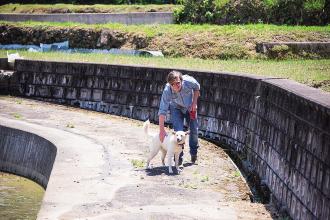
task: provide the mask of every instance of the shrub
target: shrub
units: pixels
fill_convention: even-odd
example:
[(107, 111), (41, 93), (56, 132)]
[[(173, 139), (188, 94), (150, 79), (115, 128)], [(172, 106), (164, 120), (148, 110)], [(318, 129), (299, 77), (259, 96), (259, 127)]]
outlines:
[(240, 59), (247, 58), (249, 54), (248, 53), (247, 49), (243, 46), (239, 44), (230, 44), (222, 47), (219, 54), (218, 53), (218, 58), (221, 59)]
[(175, 12), (176, 21), (180, 23), (185, 22), (200, 23), (228, 24), (232, 23), (236, 24), (259, 23), (267, 23), (282, 24), (297, 25), (301, 24), (308, 25), (324, 25), (329, 23), (330, 2), (323, 0), (185, 0), (182, 7)]
[(275, 46), (271, 48), (268, 52), (268, 57), (270, 58), (281, 59), (290, 58), (294, 58), (295, 55), (292, 52), (288, 45), (275, 45)]

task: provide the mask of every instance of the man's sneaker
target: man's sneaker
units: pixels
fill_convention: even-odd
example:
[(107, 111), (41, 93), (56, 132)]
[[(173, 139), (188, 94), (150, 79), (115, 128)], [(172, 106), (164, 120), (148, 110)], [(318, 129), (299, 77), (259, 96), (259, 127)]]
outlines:
[(191, 155), (191, 162), (194, 164), (197, 160), (197, 155)]

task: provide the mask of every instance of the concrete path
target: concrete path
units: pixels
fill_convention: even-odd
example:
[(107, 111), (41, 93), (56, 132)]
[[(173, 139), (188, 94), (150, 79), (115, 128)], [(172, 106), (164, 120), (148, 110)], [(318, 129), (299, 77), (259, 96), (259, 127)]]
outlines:
[[(38, 219), (271, 219), (277, 216), (272, 206), (255, 203), (251, 203), (249, 199), (249, 189), (233, 163), (223, 150), (212, 144), (202, 140), (199, 155), (199, 162), (193, 166), (189, 161), (188, 147), (185, 148), (184, 168), (179, 175), (169, 175), (167, 169), (161, 166), (160, 155), (155, 157), (153, 161), (154, 168), (150, 170), (144, 169), (148, 148), (149, 140), (143, 136), (142, 122), (90, 111), (25, 99), (5, 96), (0, 96), (0, 124), (10, 127), (32, 132), (49, 140), (57, 146), (58, 151), (54, 166), (38, 217)], [(158, 127), (152, 125), (151, 129), (156, 132)]]

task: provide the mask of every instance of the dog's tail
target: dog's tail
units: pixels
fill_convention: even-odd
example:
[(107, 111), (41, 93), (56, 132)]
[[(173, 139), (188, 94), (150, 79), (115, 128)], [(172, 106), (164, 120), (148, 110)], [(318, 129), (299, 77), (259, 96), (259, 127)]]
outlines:
[(150, 122), (149, 120), (148, 120), (144, 122), (143, 125), (144, 133), (148, 136), (150, 136), (149, 130)]

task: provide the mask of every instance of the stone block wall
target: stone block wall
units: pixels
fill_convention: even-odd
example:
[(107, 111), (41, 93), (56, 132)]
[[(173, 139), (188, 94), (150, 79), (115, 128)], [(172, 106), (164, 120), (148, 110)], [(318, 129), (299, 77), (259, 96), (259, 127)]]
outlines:
[(8, 59), (6, 58), (0, 58), (0, 70), (13, 70), (13, 67), (8, 64)]
[(55, 146), (49, 141), (34, 134), (0, 125), (0, 170), (18, 175), (23, 176), (32, 180), (36, 182), (46, 189), (55, 159), (57, 150)]
[(13, 67), (8, 64), (7, 58), (0, 58), (0, 94), (11, 94), (16, 95), (17, 88), (16, 81), (17, 81), (13, 75)]
[(329, 160), (330, 152), (330, 95), (314, 89), (306, 87), (292, 81), (281, 79), (274, 79), (272, 80), (265, 80), (260, 88), (260, 96), (259, 100), (256, 104), (256, 113), (257, 117), (254, 123), (254, 135), (247, 139), (246, 146), (254, 146), (251, 150), (255, 151), (254, 156), (250, 159), (255, 165), (259, 173), (267, 184), (278, 201), (288, 209), (291, 216), (295, 219), (330, 219), (330, 206), (329, 202), (330, 190), (330, 164)]
[[(185, 74), (193, 75), (201, 83), (201, 95), (198, 105), (200, 136), (228, 146), (240, 159), (246, 170), (257, 175), (262, 183), (268, 187), (275, 202), (289, 213), (293, 219), (329, 219), (330, 213), (330, 146), (330, 94), (285, 79), (261, 77), (223, 73), (200, 72), (181, 70)], [(82, 63), (69, 63), (17, 60), (15, 65), (16, 71), (15, 76), (18, 81), (19, 93), (23, 96), (60, 103), (141, 120), (149, 119), (154, 122), (158, 121), (158, 108), (161, 95), (169, 69)]]

